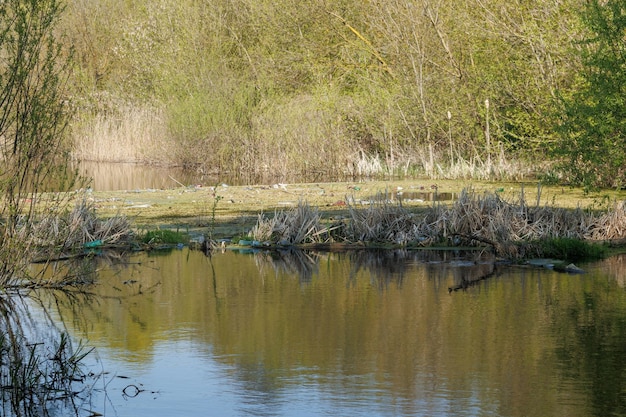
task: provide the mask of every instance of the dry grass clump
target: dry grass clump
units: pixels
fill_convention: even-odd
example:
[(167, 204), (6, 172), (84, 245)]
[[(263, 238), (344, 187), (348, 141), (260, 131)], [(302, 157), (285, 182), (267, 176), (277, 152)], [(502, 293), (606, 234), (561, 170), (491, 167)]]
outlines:
[(618, 240), (626, 238), (626, 201), (622, 201), (614, 204), (614, 206), (606, 212), (595, 218), (593, 223), (586, 228), (585, 238), (597, 241)]
[(318, 211), (301, 202), (296, 209), (286, 213), (277, 213), (271, 220), (261, 216), (251, 235), (258, 240), (289, 244), (342, 242), (378, 244), (428, 246), (437, 245), (492, 246), (498, 255), (509, 258), (517, 258), (532, 255), (542, 246), (533, 246), (533, 242), (545, 242), (557, 239), (572, 239), (582, 241), (606, 241), (626, 238), (626, 202), (617, 203), (611, 210), (599, 214), (579, 208), (573, 210), (540, 205), (542, 189), (538, 189), (536, 204), (528, 205), (522, 192), (514, 199), (507, 201), (496, 193), (477, 194), (471, 189), (464, 189), (457, 200), (450, 206), (440, 204), (432, 206), (425, 214), (416, 213), (398, 203), (391, 203), (382, 193), (372, 199), (366, 207), (359, 207), (347, 200), (350, 217), (346, 221), (323, 227)]
[(103, 95), (92, 99), (101, 102), (98, 106), (113, 108), (103, 114), (89, 115), (82, 115), (82, 120), (77, 121), (73, 126), (72, 133), (74, 144), (72, 152), (72, 157), (77, 160), (104, 162), (130, 162), (159, 163), (163, 164), (172, 163), (171, 157), (173, 153), (167, 151), (169, 146), (166, 140), (167, 134), (167, 123), (163, 110), (152, 106), (125, 103), (110, 97)]
[(540, 190), (538, 190), (537, 205), (529, 206), (525, 201), (523, 188), (517, 201), (506, 201), (494, 193), (476, 194), (472, 190), (464, 189), (455, 203), (450, 207), (435, 207), (425, 218), (421, 226), (421, 231), (428, 241), (445, 240), (458, 244), (474, 244), (479, 243), (492, 245), (499, 255), (513, 258), (524, 256), (524, 243), (548, 239), (565, 238), (582, 240), (601, 241), (625, 238), (626, 233), (626, 211), (624, 203), (616, 204), (614, 209), (606, 213), (597, 215), (590, 211), (579, 208), (573, 210), (539, 205), (540, 197)]
[(117, 216), (104, 220), (97, 218), (94, 205), (82, 199), (67, 215), (47, 217), (33, 226), (31, 231), (35, 244), (40, 247), (53, 248), (61, 251), (84, 246), (86, 244), (99, 241), (103, 245), (116, 245), (129, 243), (134, 236), (129, 219), (123, 216)]
[(579, 209), (573, 211), (564, 209), (545, 207), (528, 207), (521, 193), (518, 201), (507, 202), (496, 193), (477, 194), (470, 189), (464, 189), (460, 194), (458, 199), (451, 207), (436, 206), (426, 216), (420, 227), (422, 233), (426, 238), (423, 243), (438, 241), (467, 245), (486, 244), (493, 246), (498, 255), (515, 258), (522, 255), (520, 243), (551, 237), (583, 238), (579, 225), (589, 223), (588, 214)]
[(306, 202), (300, 201), (296, 208), (286, 212), (282, 211), (276, 213), (272, 218), (268, 218), (260, 213), (257, 223), (249, 234), (252, 238), (259, 241), (269, 241), (288, 245), (310, 243), (319, 243), (324, 241), (328, 231), (328, 229), (321, 224), (321, 216), (318, 210), (309, 206)]
[(418, 222), (414, 214), (410, 212), (399, 204), (390, 203), (385, 194), (379, 193), (377, 196), (369, 201), (369, 205), (364, 209), (360, 209), (352, 204), (348, 204), (350, 216), (350, 220), (348, 224), (345, 228), (345, 239), (352, 242), (392, 243), (401, 245), (420, 240)]

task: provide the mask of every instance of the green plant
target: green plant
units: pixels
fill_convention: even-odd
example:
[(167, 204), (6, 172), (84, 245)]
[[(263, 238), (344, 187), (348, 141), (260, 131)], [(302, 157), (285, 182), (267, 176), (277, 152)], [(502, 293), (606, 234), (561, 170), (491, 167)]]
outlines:
[(604, 258), (607, 254), (607, 250), (605, 246), (598, 244), (590, 243), (580, 239), (568, 238), (549, 238), (537, 242), (539, 249), (540, 256), (548, 258), (553, 258), (571, 262), (595, 260)]
[(588, 189), (603, 187), (625, 188), (626, 184), (626, 44), (623, 37), (626, 30), (626, 6), (622, 0), (591, 0), (586, 2), (580, 16), (587, 30), (585, 38), (578, 46), (578, 53), (583, 61), (578, 76), (581, 85), (573, 95), (562, 100), (564, 121), (558, 127), (561, 137), (561, 145), (555, 155), (566, 159), (562, 167), (571, 181)]
[(151, 230), (146, 232), (141, 239), (142, 242), (146, 244), (169, 244), (188, 243), (188, 236), (178, 231), (171, 230), (167, 229), (160, 229), (156, 230)]
[(68, 157), (63, 138), (70, 114), (65, 93), (66, 80), (69, 72), (69, 57), (65, 55), (55, 30), (63, 10), (60, 0), (8, 0), (0, 2), (0, 104), (0, 160), (2, 164), (0, 171), (0, 284), (27, 274), (27, 266), (32, 256), (34, 245), (29, 233), (36, 220), (38, 203), (48, 205), (47, 215), (59, 212), (68, 201), (67, 197), (42, 201), (39, 192), (53, 184), (58, 191), (65, 191), (74, 186), (76, 175), (67, 168)]

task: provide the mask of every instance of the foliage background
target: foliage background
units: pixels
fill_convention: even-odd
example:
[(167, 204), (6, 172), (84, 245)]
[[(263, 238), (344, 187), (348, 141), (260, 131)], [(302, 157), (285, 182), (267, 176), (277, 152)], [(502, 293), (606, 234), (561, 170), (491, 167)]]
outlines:
[(563, 112), (559, 99), (573, 97), (586, 81), (580, 75), (585, 63), (582, 53), (589, 28), (581, 18), (585, 0), (537, 1), (468, 0), (461, 2), (391, 0), (387, 1), (265, 0), (80, 0), (69, 2), (62, 29), (69, 37), (77, 58), (73, 97), (78, 116), (73, 125), (74, 156), (78, 159), (132, 161), (183, 165), (214, 173), (233, 171), (255, 178), (319, 172), (329, 174), (354, 174), (389, 173), (455, 177), (512, 178), (547, 173), (558, 179), (577, 179), (565, 170), (554, 171), (545, 153), (564, 148), (556, 129)]

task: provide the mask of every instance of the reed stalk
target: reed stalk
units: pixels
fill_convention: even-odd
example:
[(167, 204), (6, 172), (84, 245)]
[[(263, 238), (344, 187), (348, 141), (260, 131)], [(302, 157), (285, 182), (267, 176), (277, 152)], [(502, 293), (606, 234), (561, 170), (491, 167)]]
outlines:
[(541, 186), (538, 186), (536, 204), (530, 206), (526, 201), (526, 191), (522, 188), (519, 194), (507, 200), (497, 193), (477, 193), (471, 188), (462, 190), (457, 200), (450, 206), (436, 203), (424, 212), (416, 212), (389, 198), (387, 193), (380, 193), (368, 202), (356, 202), (347, 197), (348, 220), (325, 226), (318, 212), (302, 202), (293, 211), (277, 213), (270, 219), (260, 215), (258, 221), (251, 234), (255, 239), (274, 243), (283, 242), (294, 245), (313, 242), (360, 242), (367, 245), (424, 246), (444, 245), (449, 246), (491, 246), (499, 256), (511, 259), (540, 255), (545, 248), (535, 242), (575, 240), (582, 242), (602, 242), (626, 238), (626, 203), (620, 202), (604, 213), (597, 213), (579, 208), (569, 209), (540, 205)]

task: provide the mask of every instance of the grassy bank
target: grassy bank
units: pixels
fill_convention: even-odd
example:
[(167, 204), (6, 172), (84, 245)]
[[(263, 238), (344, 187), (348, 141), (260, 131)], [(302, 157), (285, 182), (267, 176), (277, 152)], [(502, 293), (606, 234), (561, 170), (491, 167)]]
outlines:
[[(618, 202), (626, 198), (626, 193), (613, 192), (586, 194), (581, 190), (558, 187), (540, 187), (536, 184), (442, 181), (397, 180), (383, 181), (245, 186), (192, 187), (157, 191), (95, 193), (91, 196), (100, 216), (111, 216), (122, 213), (134, 222), (139, 230), (167, 229), (198, 235), (210, 233), (213, 238), (241, 238), (287, 244), (320, 243), (350, 243), (361, 242), (366, 244), (422, 246), (486, 245), (493, 247), (504, 257), (533, 256), (547, 251), (535, 242), (561, 238), (594, 241), (618, 241), (624, 238), (623, 211)], [(523, 248), (527, 253), (517, 252), (519, 243), (534, 243)]]

